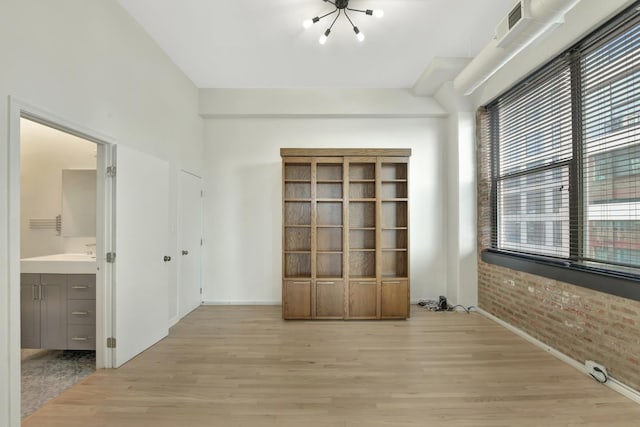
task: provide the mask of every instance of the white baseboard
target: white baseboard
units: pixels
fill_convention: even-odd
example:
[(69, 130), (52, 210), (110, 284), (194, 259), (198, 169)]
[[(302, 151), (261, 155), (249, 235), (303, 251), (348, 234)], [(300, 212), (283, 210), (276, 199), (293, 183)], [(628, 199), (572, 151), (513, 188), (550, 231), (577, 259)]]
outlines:
[(262, 301), (255, 300), (249, 301), (245, 300), (239, 301), (241, 300), (235, 300), (224, 301), (217, 300), (213, 301), (203, 301), (201, 305), (259, 305), (272, 306), (281, 305), (281, 300), (260, 300)]
[[(587, 375), (588, 374), (584, 365), (561, 352), (551, 347), (521, 330), (499, 318), (480, 308), (475, 308), (479, 313), (490, 319), (542, 349), (548, 352), (557, 358)], [(604, 385), (619, 393), (637, 403), (640, 404), (640, 392), (617, 380), (609, 376), (607, 381)]]
[(174, 326), (180, 321), (180, 317), (177, 315), (170, 319), (169, 318), (168, 327), (170, 328)]

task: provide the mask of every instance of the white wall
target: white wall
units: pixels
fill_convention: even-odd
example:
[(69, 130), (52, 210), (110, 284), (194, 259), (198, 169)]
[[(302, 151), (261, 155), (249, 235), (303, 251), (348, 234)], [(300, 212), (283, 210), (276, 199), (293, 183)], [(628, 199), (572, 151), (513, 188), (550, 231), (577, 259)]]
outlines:
[(68, 252), (84, 252), (86, 243), (95, 243), (95, 237), (65, 237), (58, 235), (54, 229), (30, 229), (30, 219), (52, 219), (62, 213), (62, 169), (96, 169), (96, 144), (22, 118), (21, 123), (21, 236), (20, 254), (21, 258)]
[(447, 200), (447, 221), (445, 225), (447, 232), (447, 284), (446, 295), (451, 305), (461, 304), (466, 306), (477, 305), (477, 250), (476, 227), (476, 172), (475, 115), (471, 106), (467, 99), (456, 92), (451, 82), (446, 82), (436, 94), (435, 98), (449, 113), (447, 120), (446, 166), (447, 174), (446, 190)]
[[(62, 0), (50, 1), (28, 0), (2, 0), (0, 8), (0, 117), (0, 425), (19, 426), (19, 371), (9, 366), (17, 367), (19, 358), (19, 261), (19, 253), (9, 253), (9, 241), (17, 242), (14, 237), (19, 229), (18, 197), (9, 201), (8, 152), (8, 97), (11, 96), (77, 124), (109, 136), (119, 142), (168, 161), (172, 172), (169, 209), (171, 225), (169, 232), (171, 255), (176, 255), (177, 178), (180, 167), (200, 174), (203, 129), (202, 120), (197, 114), (198, 96), (196, 88), (116, 2), (109, 0)], [(176, 264), (170, 267), (170, 295), (176, 295)], [(169, 317), (176, 313), (175, 297), (167, 309)]]
[(445, 198), (446, 174), (444, 164), (445, 120), (436, 118), (247, 118), (207, 119), (205, 127), (205, 184), (204, 215), (205, 241), (203, 295), (205, 302), (226, 303), (281, 303), (281, 225), (282, 209), (280, 148), (289, 147), (312, 148), (411, 148), (410, 179), (410, 196), (411, 294), (414, 301), (421, 298), (435, 298), (446, 290), (446, 242), (443, 224), (446, 216)]

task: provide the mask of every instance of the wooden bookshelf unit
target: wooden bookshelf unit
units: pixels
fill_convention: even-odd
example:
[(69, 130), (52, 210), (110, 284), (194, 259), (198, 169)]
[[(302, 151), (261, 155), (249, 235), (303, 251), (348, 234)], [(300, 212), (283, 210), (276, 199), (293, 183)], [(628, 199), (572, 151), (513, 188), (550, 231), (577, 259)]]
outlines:
[(411, 149), (281, 149), (283, 164), (283, 263), (282, 314), (284, 319), (406, 319), (409, 315), (409, 242), (408, 171)]

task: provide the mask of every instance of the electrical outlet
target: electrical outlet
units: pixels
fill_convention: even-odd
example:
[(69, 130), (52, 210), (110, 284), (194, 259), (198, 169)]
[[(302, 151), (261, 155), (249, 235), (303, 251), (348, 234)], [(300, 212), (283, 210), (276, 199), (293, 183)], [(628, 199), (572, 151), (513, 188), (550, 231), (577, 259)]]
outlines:
[(590, 360), (586, 360), (585, 363), (586, 372), (600, 382), (604, 382), (608, 379), (608, 374), (606, 368), (602, 365)]

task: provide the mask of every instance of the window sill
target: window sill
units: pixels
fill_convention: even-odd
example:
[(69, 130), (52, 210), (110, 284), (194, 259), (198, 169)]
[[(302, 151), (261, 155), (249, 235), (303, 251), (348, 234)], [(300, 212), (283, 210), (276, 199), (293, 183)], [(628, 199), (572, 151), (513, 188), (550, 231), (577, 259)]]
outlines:
[(572, 263), (568, 261), (549, 259), (493, 249), (486, 249), (481, 252), (481, 258), (484, 262), (564, 282), (633, 300), (640, 301), (640, 276), (636, 275), (606, 270), (590, 266)]

